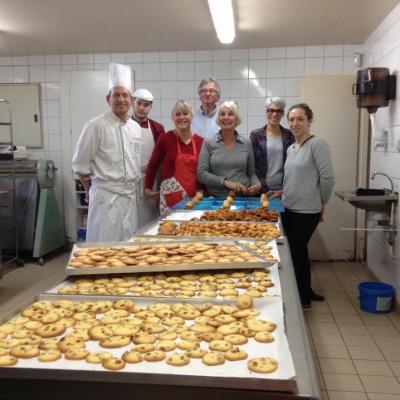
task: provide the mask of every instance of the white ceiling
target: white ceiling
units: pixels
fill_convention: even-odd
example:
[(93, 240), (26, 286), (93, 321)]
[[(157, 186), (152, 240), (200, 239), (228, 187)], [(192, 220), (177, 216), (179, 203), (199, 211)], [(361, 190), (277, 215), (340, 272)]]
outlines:
[(0, 56), (10, 56), (44, 54), (95, 53), (194, 50), (230, 48), (246, 48), (296, 46), (324, 44), (363, 43), (399, 0), (233, 0), (236, 23), (236, 39), (232, 45), (221, 45), (216, 38), (208, 8), (207, 0), (0, 0)]

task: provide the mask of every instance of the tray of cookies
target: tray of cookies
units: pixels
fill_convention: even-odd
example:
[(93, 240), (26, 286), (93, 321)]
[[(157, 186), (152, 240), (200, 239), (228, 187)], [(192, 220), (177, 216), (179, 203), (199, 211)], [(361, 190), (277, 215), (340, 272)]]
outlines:
[(269, 210), (266, 208), (258, 208), (254, 210), (242, 210), (220, 209), (211, 211), (193, 210), (194, 211), (182, 210), (172, 211), (162, 216), (161, 220), (170, 220), (181, 221), (194, 220), (217, 221), (235, 221), (258, 222), (278, 222), (280, 217), (278, 212)]
[(282, 295), (278, 270), (276, 264), (268, 268), (249, 270), (218, 270), (179, 272), (151, 273), (136, 274), (85, 276), (72, 276), (50, 289), (47, 293), (51, 293), (63, 295), (112, 296), (118, 295), (148, 297), (163, 297), (180, 299), (197, 298), (223, 300), (234, 300), (241, 294), (249, 294), (255, 298), (277, 296)]
[(101, 243), (91, 244), (85, 243), (74, 244), (66, 269), (66, 275), (110, 274), (176, 271), (191, 270), (253, 268), (262, 268), (275, 263), (257, 256), (233, 240), (227, 241), (203, 240), (205, 241), (195, 241), (156, 243), (152, 242), (134, 243), (117, 243), (113, 244)]
[(178, 237), (192, 236), (197, 238), (202, 237), (214, 238), (217, 239), (222, 237), (229, 238), (264, 239), (274, 239), (279, 242), (283, 241), (283, 236), (279, 222), (274, 223), (266, 222), (226, 221), (200, 221), (196, 220), (184, 221), (162, 220), (156, 222), (150, 226), (138, 232), (136, 236), (146, 236), (155, 237), (153, 236), (169, 237), (173, 236)]
[(22, 309), (8, 320), (1, 321), (0, 366), (17, 369), (41, 369), (44, 375), (46, 370), (106, 371), (150, 374), (175, 375), (176, 379), (190, 376), (195, 386), (196, 378), (205, 377), (236, 378), (230, 385), (246, 388), (250, 379), (259, 379), (260, 390), (278, 390), (296, 392), (295, 371), (284, 328), (282, 303), (278, 298), (253, 300), (250, 295), (242, 295), (234, 302), (220, 304), (192, 299), (184, 303), (171, 299), (158, 299), (138, 298), (134, 300), (124, 297), (86, 299), (78, 296), (68, 298), (51, 295), (40, 295), (33, 303)]

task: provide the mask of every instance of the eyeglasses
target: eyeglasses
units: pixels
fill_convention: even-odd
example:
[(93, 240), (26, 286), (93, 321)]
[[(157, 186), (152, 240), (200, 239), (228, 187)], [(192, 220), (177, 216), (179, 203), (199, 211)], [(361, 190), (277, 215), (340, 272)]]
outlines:
[(283, 114), (284, 112), (284, 110), (282, 109), (274, 109), (270, 108), (266, 110), (268, 112), (266, 113), (273, 114)]
[(200, 92), (200, 94), (204, 94), (208, 93), (213, 94), (217, 93), (217, 90), (213, 89), (201, 89)]

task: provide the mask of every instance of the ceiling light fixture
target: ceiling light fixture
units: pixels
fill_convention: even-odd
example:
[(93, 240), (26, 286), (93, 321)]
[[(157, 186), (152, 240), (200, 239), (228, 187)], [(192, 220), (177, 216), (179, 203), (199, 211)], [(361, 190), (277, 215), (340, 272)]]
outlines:
[(217, 36), (221, 43), (226, 44), (232, 43), (235, 37), (234, 17), (233, 14), (232, 0), (208, 0), (208, 2), (213, 22), (217, 35)]

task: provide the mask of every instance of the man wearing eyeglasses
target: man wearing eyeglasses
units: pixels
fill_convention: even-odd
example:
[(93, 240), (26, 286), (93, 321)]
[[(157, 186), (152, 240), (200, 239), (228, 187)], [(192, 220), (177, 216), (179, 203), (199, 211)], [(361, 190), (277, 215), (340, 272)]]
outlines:
[(279, 124), (283, 116), (286, 103), (284, 99), (277, 97), (271, 97), (266, 100), (266, 125), (251, 132), (250, 138), (253, 148), (255, 168), (255, 172), (261, 183), (262, 187), (262, 192), (269, 192), (268, 195), (272, 197), (280, 197), (283, 184), (283, 174), (287, 148), (294, 142), (294, 135), (288, 130)]
[(221, 92), (219, 84), (212, 78), (206, 78), (201, 81), (198, 88), (198, 92), (201, 104), (200, 108), (194, 115), (191, 125), (192, 132), (196, 133), (206, 139), (215, 135), (220, 130), (216, 123), (217, 109), (217, 102), (219, 101)]

